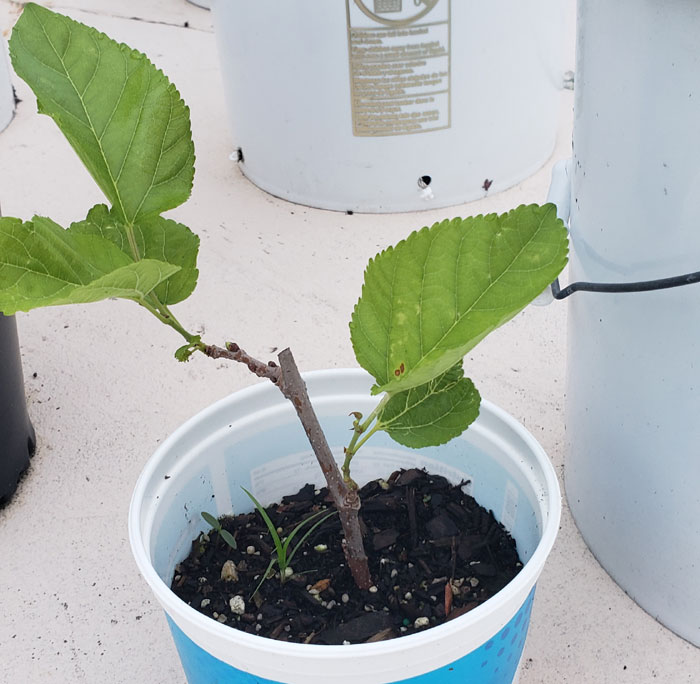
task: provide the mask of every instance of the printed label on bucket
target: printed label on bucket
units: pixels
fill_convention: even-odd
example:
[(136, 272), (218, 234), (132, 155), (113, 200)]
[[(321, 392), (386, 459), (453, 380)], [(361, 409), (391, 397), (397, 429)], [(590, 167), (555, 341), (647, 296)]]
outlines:
[(386, 136), (410, 134), (450, 128), (450, 0), (346, 0), (353, 132), (355, 136)]

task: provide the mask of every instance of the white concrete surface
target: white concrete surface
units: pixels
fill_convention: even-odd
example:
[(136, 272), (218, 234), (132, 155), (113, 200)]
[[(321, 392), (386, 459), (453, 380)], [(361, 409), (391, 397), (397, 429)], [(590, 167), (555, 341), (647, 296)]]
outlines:
[[(38, 684), (168, 684), (185, 682), (163, 617), (131, 560), (126, 535), (127, 508), (135, 478), (157, 443), (186, 418), (221, 396), (253, 381), (244, 369), (198, 357), (181, 366), (171, 356), (180, 342), (175, 335), (128, 302), (107, 302), (95, 305), (38, 311), (18, 317), (29, 407), (40, 443), (31, 468), (11, 505), (0, 512), (0, 682)], [(216, 54), (208, 12), (181, 0), (63, 0), (73, 14), (146, 51), (175, 81), (191, 108), (197, 155), (197, 174), (191, 201), (171, 214), (201, 235), (200, 284), (192, 298), (177, 307), (179, 318), (214, 341), (234, 340), (262, 358), (290, 345), (302, 369), (355, 366), (346, 324), (359, 290), (366, 259), (411, 230), (445, 217), (501, 210), (545, 199), (552, 162), (570, 155), (572, 93), (562, 92), (560, 139), (550, 164), (512, 190), (469, 205), (434, 212), (380, 216), (334, 213), (293, 205), (267, 195), (243, 178), (228, 156), (233, 147), (225, 121)], [(672, 684), (700, 681), (700, 651), (670, 633), (630, 601), (595, 562), (566, 513), (558, 541), (541, 579), (525, 653), (521, 684), (599, 683)], [(563, 466), (565, 305), (558, 303), (545, 308), (531, 308), (486, 341), (467, 361), (467, 368), (484, 395), (514, 414), (539, 438), (561, 472)], [(15, 78), (21, 103), (12, 124), (0, 135), (0, 198), (4, 214), (25, 217), (42, 212), (66, 223), (82, 216), (102, 197), (50, 120), (36, 115), (32, 94)], [(0, 26), (6, 36), (19, 8), (18, 3), (0, 0)]]

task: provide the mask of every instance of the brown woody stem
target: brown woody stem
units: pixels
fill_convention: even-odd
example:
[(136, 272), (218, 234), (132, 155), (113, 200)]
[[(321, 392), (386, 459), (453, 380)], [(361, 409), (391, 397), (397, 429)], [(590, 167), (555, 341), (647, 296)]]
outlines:
[(207, 356), (215, 359), (220, 358), (224, 358), (242, 363), (247, 366), (250, 371), (260, 377), (267, 378), (277, 385), (280, 375), (280, 368), (272, 361), (266, 363), (258, 360), (248, 354), (235, 343), (226, 343), (225, 349), (216, 345), (206, 345), (204, 352)]
[(250, 356), (235, 343), (227, 343), (225, 348), (209, 345), (205, 347), (204, 353), (212, 358), (224, 358), (243, 363), (256, 375), (267, 378), (277, 385), (282, 393), (293, 405), (302, 424), (327, 483), (329, 491), (338, 511), (344, 535), (343, 546), (348, 566), (359, 589), (368, 589), (372, 584), (368, 563), (364, 548), (359, 518), (360, 500), (357, 490), (346, 484), (325, 437), (310, 400), (305, 383), (299, 372), (292, 354), (288, 348), (278, 354), (279, 366), (273, 362), (264, 363)]
[(367, 558), (364, 549), (359, 517), (359, 512), (361, 503), (357, 490), (346, 485), (320, 425), (310, 400), (304, 381), (299, 372), (290, 349), (285, 349), (278, 355), (281, 371), (281, 375), (278, 385), (285, 397), (291, 401), (303, 426), (326, 480), (330, 494), (337, 508), (345, 537), (343, 545), (348, 565), (359, 589), (368, 589), (372, 584)]

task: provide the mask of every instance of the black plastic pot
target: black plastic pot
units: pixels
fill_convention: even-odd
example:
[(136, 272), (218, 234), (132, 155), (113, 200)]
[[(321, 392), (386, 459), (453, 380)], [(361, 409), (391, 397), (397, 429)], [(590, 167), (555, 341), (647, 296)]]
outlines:
[(16, 324), (14, 317), (7, 317), (0, 313), (0, 506), (6, 504), (16, 489), (21, 475), (29, 467), (29, 459), (35, 449), (35, 434), (28, 415), (24, 387)]

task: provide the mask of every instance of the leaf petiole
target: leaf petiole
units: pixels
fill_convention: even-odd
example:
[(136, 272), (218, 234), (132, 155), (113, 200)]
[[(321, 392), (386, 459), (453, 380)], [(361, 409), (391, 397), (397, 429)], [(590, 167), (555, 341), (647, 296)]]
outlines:
[[(156, 295), (152, 293), (147, 299), (137, 300), (139, 304), (145, 308), (157, 318), (158, 320), (172, 328), (182, 336), (188, 343), (177, 349), (174, 356), (180, 361), (187, 361), (194, 351), (198, 351), (205, 352), (206, 346), (201, 340), (201, 336), (192, 334), (187, 331), (165, 305), (161, 304)], [(155, 304), (151, 303), (154, 299)]]
[(124, 225), (128, 243), (133, 257), (135, 261), (142, 259), (142, 257), (138, 249), (134, 232), (134, 227), (132, 223), (126, 222)]
[(353, 435), (347, 447), (344, 449), (345, 457), (342, 470), (344, 481), (356, 489), (357, 487), (350, 475), (350, 464), (352, 459), (357, 452), (368, 440), (374, 433), (381, 429), (377, 419), (392, 395), (385, 394), (374, 409), (361, 424), (357, 417), (353, 425)]

